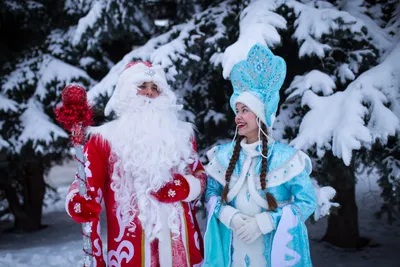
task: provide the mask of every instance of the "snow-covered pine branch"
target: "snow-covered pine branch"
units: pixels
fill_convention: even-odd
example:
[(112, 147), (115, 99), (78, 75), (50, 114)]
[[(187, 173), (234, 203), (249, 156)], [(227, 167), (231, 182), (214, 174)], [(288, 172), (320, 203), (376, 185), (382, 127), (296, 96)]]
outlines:
[(315, 179), (311, 179), (313, 184), (317, 202), (317, 207), (313, 215), (314, 220), (317, 221), (322, 218), (326, 216), (329, 216), (331, 211), (332, 207), (338, 207), (341, 206), (337, 203), (331, 200), (335, 197), (336, 193), (335, 189), (330, 186), (326, 186), (322, 187), (318, 185), (318, 183)]
[[(356, 18), (362, 21), (368, 29), (368, 34), (372, 39), (375, 46), (379, 48), (381, 52), (383, 52), (389, 49), (393, 46), (391, 38), (387, 31), (382, 30), (379, 24), (372, 18), (366, 14), (370, 10), (365, 6), (366, 2), (365, 0), (346, 0), (340, 2), (339, 7), (342, 10), (347, 12)], [(378, 18), (382, 15), (380, 11), (378, 15), (371, 12), (373, 17), (374, 16)], [(374, 9), (376, 13), (376, 12), (379, 7)]]
[(18, 103), (10, 99), (5, 95), (2, 93), (0, 93), (0, 150), (4, 149), (2, 148), (8, 149), (10, 146), (9, 142), (5, 141), (7, 135), (5, 127), (6, 120), (9, 119), (9, 114), (11, 113), (15, 114), (19, 112), (19, 110)]
[(100, 44), (105, 40), (110, 40), (114, 39), (112, 36), (124, 35), (139, 40), (146, 37), (154, 32), (154, 23), (146, 12), (144, 12), (142, 4), (134, 1), (118, 0), (101, 0), (93, 2), (87, 14), (79, 19), (71, 44), (77, 46), (86, 46), (87, 50), (95, 49), (95, 46)]
[(333, 78), (326, 74), (318, 70), (313, 70), (305, 75), (301, 76), (295, 76), (292, 82), (285, 92), (287, 94), (291, 94), (287, 97), (289, 99), (298, 95), (302, 95), (306, 90), (311, 90), (315, 93), (321, 93), (325, 96), (332, 95), (336, 86), (334, 78)]
[(14, 97), (8, 100), (9, 106), (9, 110), (15, 112), (18, 104), (20, 125), (10, 125), (19, 133), (8, 141), (17, 152), (30, 141), (35, 152), (43, 154), (54, 152), (54, 144), (59, 138), (64, 139), (69, 137), (62, 128), (55, 124), (54, 120), (49, 116), (53, 116), (53, 109), (60, 100), (62, 88), (67, 84), (73, 82), (82, 82), (86, 85), (90, 85), (93, 81), (86, 72), (62, 61), (48, 54), (43, 54), (39, 52), (33, 52), (32, 54), (19, 62), (13, 71), (4, 77), (2, 87), (3, 92)]
[[(103, 9), (105, 9), (105, 5), (104, 1), (96, 1), (91, 8), (88, 13), (85, 17), (80, 18), (79, 22), (77, 26), (76, 31), (72, 40), (72, 45), (76, 45), (80, 43), (82, 38), (82, 35), (90, 29), (93, 29), (99, 19), (101, 19), (102, 12), (104, 12)], [(91, 45), (90, 43), (89, 46)]]
[[(316, 145), (318, 157), (322, 158), (327, 150), (332, 150), (334, 155), (343, 159), (346, 165), (350, 164), (353, 151), (359, 149), (363, 146), (368, 148), (377, 139), (385, 145), (389, 136), (393, 136), (400, 131), (400, 103), (396, 100), (400, 99), (400, 75), (397, 71), (400, 67), (400, 45), (399, 43), (384, 62), (362, 74), (348, 86), (344, 92), (338, 92), (330, 96), (317, 96), (310, 90), (313, 86), (322, 88), (318, 80), (312, 85), (296, 83), (298, 90), (303, 91), (302, 106), (306, 105), (311, 109), (304, 117), (301, 123), (298, 136), (290, 143), (299, 148), (306, 150)], [(364, 123), (368, 116), (368, 123)]]
[(250, 4), (240, 13), (239, 34), (239, 38), (235, 43), (231, 45), (224, 51), (222, 63), (223, 69), (223, 77), (227, 79), (234, 65), (241, 60), (245, 59), (250, 48), (257, 43), (259, 43), (273, 47), (281, 43), (281, 37), (277, 30), (286, 29), (286, 20), (280, 15), (275, 12), (278, 6), (274, 1), (255, 0), (250, 2)]
[[(118, 77), (128, 62), (139, 59), (151, 61), (154, 64), (161, 64), (166, 71), (167, 78), (170, 83), (175, 83), (175, 77), (181, 73), (177, 66), (178, 61), (181, 69), (190, 61), (208, 60), (212, 63), (215, 63), (215, 53), (212, 54), (211, 58), (200, 58), (199, 55), (189, 52), (189, 47), (193, 46), (197, 40), (204, 40), (207, 45), (206, 51), (214, 47), (220, 38), (225, 38), (225, 27), (222, 22), (230, 9), (230, 1), (224, 1), (217, 5), (197, 14), (190, 20), (185, 23), (174, 26), (167, 32), (151, 39), (145, 44), (134, 49), (129, 53), (120, 61), (112, 67), (107, 75), (95, 86), (88, 92), (88, 99), (95, 102), (101, 97), (108, 97), (112, 95)], [(110, 114), (112, 96), (105, 109), (106, 116)], [(212, 25), (213, 31), (202, 32), (202, 27), (208, 26)], [(199, 53), (202, 51), (195, 51)]]
[(18, 108), (18, 103), (8, 98), (4, 95), (1, 92), (0, 94), (0, 111), (2, 112), (6, 112), (10, 111), (17, 112)]
[(56, 152), (53, 149), (52, 143), (56, 141), (59, 138), (68, 138), (68, 134), (60, 127), (54, 123), (44, 111), (43, 106), (39, 101), (34, 98), (30, 98), (25, 106), (25, 110), (20, 117), (22, 130), (16, 141), (13, 145), (14, 145), (17, 152), (26, 144), (31, 141), (35, 152), (43, 155), (49, 153)]
[(64, 8), (63, 8), (67, 15), (82, 15), (87, 14), (94, 2), (96, 2), (96, 0), (65, 0), (64, 3)]
[(323, 157), (327, 151), (332, 150), (335, 156), (342, 158), (346, 165), (350, 164), (353, 150), (361, 149), (362, 143), (370, 144), (371, 140), (368, 129), (364, 124), (364, 117), (367, 113), (367, 108), (362, 105), (362, 93), (355, 89), (343, 92), (338, 92), (330, 96), (323, 97), (318, 96), (310, 90), (306, 90), (302, 97), (302, 106), (306, 106), (310, 108), (302, 120), (300, 126), (298, 136), (289, 143), (299, 149), (307, 150), (315, 146), (319, 158)]

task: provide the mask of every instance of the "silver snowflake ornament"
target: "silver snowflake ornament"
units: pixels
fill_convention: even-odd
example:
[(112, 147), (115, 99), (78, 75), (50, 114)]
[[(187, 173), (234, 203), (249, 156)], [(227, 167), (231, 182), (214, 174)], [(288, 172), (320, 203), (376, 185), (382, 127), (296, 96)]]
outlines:
[(155, 74), (154, 70), (151, 68), (147, 68), (145, 71), (145, 75), (147, 75), (151, 77), (153, 77)]

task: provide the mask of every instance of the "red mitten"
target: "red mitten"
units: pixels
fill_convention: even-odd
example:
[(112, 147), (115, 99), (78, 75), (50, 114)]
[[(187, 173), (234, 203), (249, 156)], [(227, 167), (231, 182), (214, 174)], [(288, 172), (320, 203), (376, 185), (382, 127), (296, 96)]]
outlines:
[(88, 191), (86, 196), (81, 196), (78, 194), (74, 195), (69, 201), (68, 205), (68, 209), (69, 213), (74, 220), (79, 223), (84, 223), (93, 221), (97, 219), (102, 209), (101, 205), (95, 200), (95, 193)]
[(158, 201), (165, 203), (171, 203), (181, 201), (187, 198), (189, 194), (190, 191), (189, 184), (185, 178), (180, 174), (174, 174), (173, 177), (173, 181), (170, 182), (166, 184), (160, 189), (156, 192), (150, 193), (155, 197), (156, 197)]

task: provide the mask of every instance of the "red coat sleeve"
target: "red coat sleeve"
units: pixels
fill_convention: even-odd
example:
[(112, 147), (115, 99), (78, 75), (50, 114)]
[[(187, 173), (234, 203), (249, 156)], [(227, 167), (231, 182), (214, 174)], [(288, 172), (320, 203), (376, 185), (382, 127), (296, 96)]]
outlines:
[[(103, 139), (97, 135), (90, 138), (86, 145), (84, 149), (84, 153), (87, 160), (85, 164), (85, 172), (89, 189), (92, 191), (95, 198), (98, 203), (101, 203), (103, 195), (105, 189), (106, 179), (108, 178), (109, 170), (109, 164), (110, 147), (107, 141), (103, 141)], [(68, 207), (68, 203), (72, 200), (74, 195), (79, 193), (78, 181), (75, 176), (75, 179), (70, 187), (69, 191), (67, 195), (66, 204), (66, 210), (69, 215), (72, 215)]]
[(193, 137), (192, 141), (193, 149), (194, 152), (192, 158), (193, 162), (188, 166), (189, 168), (189, 172), (192, 173), (188, 175), (184, 175), (189, 184), (190, 191), (188, 196), (184, 201), (188, 202), (198, 200), (204, 192), (206, 188), (207, 175), (202, 164), (199, 159), (197, 152), (197, 146), (196, 142)]
[[(110, 147), (107, 141), (100, 136), (96, 135), (91, 137), (84, 148), (84, 152), (87, 159), (85, 166), (85, 172), (89, 189), (92, 191), (96, 201), (101, 204), (105, 190), (106, 180), (108, 179), (110, 164), (109, 165)], [(98, 218), (90, 223), (91, 229), (91, 236), (94, 259), (96, 262), (96, 266), (105, 266), (105, 264), (102, 252), (102, 241), (100, 235), (100, 218)], [(68, 209), (73, 205), (68, 205), (73, 199), (74, 195), (79, 193), (77, 179), (75, 179), (70, 188), (66, 201), (66, 209), (68, 214), (73, 213)]]

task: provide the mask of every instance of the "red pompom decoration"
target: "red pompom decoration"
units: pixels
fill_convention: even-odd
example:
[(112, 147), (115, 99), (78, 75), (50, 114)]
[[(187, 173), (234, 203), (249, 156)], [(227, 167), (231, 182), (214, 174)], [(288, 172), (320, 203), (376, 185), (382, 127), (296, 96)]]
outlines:
[(66, 130), (70, 133), (73, 145), (83, 144), (85, 135), (85, 129), (89, 126), (93, 124), (93, 110), (89, 106), (87, 102), (86, 90), (82, 86), (75, 84), (70, 84), (65, 87), (62, 92), (62, 97), (63, 105), (55, 109), (56, 119), (63, 127)]
[(86, 90), (81, 86), (76, 84), (70, 84), (65, 87), (62, 92), (62, 100), (64, 105), (82, 105), (87, 102), (86, 94)]

